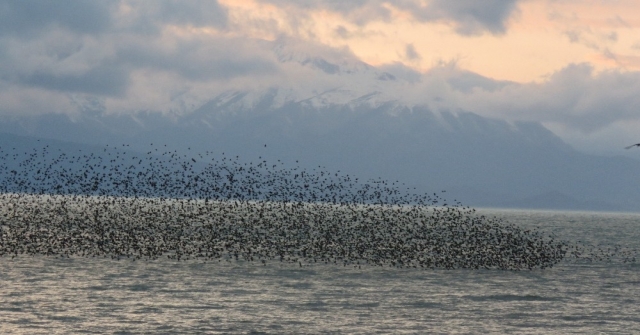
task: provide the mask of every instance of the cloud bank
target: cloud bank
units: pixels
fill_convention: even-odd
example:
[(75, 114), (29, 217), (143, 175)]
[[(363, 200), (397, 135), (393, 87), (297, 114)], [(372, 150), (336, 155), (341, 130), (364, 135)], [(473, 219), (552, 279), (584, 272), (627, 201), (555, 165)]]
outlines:
[[(0, 5), (0, 115), (28, 115), (48, 113), (78, 114), (89, 110), (105, 113), (123, 113), (141, 111), (155, 111), (165, 113), (190, 113), (221, 92), (235, 89), (252, 90), (282, 87), (296, 93), (299, 98), (335, 89), (348, 90), (364, 94), (375, 91), (410, 104), (422, 104), (438, 109), (471, 111), (482, 115), (510, 120), (525, 120), (541, 122), (578, 146), (606, 137), (609, 143), (631, 141), (635, 135), (631, 125), (640, 124), (640, 72), (620, 70), (596, 71), (590, 63), (571, 63), (549, 74), (544, 80), (524, 84), (497, 80), (465, 70), (457, 61), (439, 61), (424, 73), (405, 64), (425, 58), (413, 43), (405, 43), (397, 56), (406, 63), (394, 62), (373, 66), (361, 61), (350, 48), (327, 45), (318, 40), (289, 35), (274, 21), (271, 26), (276, 38), (261, 38), (241, 30), (237, 19), (225, 3), (215, 1), (133, 0), (88, 1), (72, 0), (59, 3), (25, 0), (19, 1), (9, 0)], [(311, 11), (325, 11), (339, 15), (352, 25), (363, 26), (378, 21), (388, 21), (401, 14), (415, 21), (449, 23), (456, 34), (470, 37), (487, 34), (499, 37), (508, 32), (508, 22), (518, 15), (520, 0), (493, 0), (480, 2), (472, 0), (392, 1), (363, 0), (353, 1), (308, 0), (304, 1), (261, 0), (255, 3), (264, 3), (284, 10), (301, 20)], [(584, 35), (569, 30), (564, 37), (575, 43), (585, 43)], [(339, 25), (334, 34), (347, 39), (357, 32)], [(615, 33), (607, 37), (612, 44), (619, 38)]]

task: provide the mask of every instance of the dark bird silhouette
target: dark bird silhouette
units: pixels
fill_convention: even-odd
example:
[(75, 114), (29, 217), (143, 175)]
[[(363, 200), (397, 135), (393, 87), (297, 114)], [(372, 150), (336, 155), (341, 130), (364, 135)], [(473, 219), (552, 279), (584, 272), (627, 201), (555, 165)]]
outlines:
[(640, 143), (636, 143), (638, 144), (635, 144), (625, 147), (625, 149), (630, 149), (634, 147), (640, 147)]

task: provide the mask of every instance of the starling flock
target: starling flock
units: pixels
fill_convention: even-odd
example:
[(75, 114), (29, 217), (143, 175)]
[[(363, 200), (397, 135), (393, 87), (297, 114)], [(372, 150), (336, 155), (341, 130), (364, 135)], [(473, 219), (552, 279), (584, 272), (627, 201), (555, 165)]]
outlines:
[(0, 256), (41, 255), (64, 257), (107, 257), (115, 259), (152, 260), (163, 258), (182, 260), (192, 259), (208, 261), (250, 261), (262, 266), (272, 262), (287, 262), (300, 267), (321, 263), (352, 267), (375, 266), (435, 269), (541, 269), (552, 267), (577, 249), (538, 230), (521, 228), (498, 219), (481, 216), (456, 202), (448, 204), (436, 194), (416, 194), (400, 183), (380, 179), (365, 181), (320, 167), (310, 170), (299, 167), (287, 168), (283, 162), (246, 162), (237, 157), (215, 156), (211, 153), (182, 155), (175, 151), (164, 151), (154, 148), (144, 155), (112, 147), (100, 152), (69, 154), (44, 147), (25, 152), (6, 147), (0, 148)]

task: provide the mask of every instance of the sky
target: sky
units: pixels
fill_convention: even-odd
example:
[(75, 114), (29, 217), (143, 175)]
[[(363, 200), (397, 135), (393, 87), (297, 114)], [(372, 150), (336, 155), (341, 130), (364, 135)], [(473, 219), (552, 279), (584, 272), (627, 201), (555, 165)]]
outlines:
[[(305, 94), (346, 87), (362, 92), (381, 90), (411, 104), (468, 111), (496, 119), (538, 121), (580, 151), (601, 154), (635, 154), (621, 148), (640, 141), (640, 3), (636, 0), (391, 0), (205, 0), (68, 0), (61, 2), (41, 0), (1, 0), (0, 5), (0, 116), (16, 116), (61, 113), (76, 115), (91, 106), (103, 113), (129, 113), (139, 111), (187, 114), (221, 92), (234, 89), (257, 90), (269, 87), (293, 87)], [(366, 75), (357, 74), (368, 69), (389, 73), (400, 80), (392, 84), (372, 84)], [(310, 70), (309, 59), (317, 66)]]

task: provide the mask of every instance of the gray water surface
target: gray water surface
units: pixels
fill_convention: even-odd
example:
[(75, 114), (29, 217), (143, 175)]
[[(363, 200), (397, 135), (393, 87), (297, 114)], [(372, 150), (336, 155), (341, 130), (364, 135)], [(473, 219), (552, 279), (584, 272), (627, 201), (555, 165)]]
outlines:
[[(174, 334), (219, 333), (262, 334), (338, 333), (368, 334), (383, 333), (506, 333), (531, 334), (640, 333), (640, 262), (626, 263), (607, 261), (588, 263), (564, 262), (550, 269), (529, 271), (469, 270), (423, 270), (369, 267), (358, 268), (329, 265), (314, 265), (302, 268), (292, 264), (269, 263), (266, 267), (257, 263), (184, 261), (180, 262), (168, 260), (140, 261), (82, 258), (63, 259), (39, 256), (22, 256), (15, 258), (0, 258), (0, 333), (35, 334), (82, 333), (161, 333)], [(499, 216), (516, 225), (538, 227), (566, 239), (596, 246), (620, 246), (631, 250), (640, 249), (640, 214), (481, 210), (482, 214)]]

